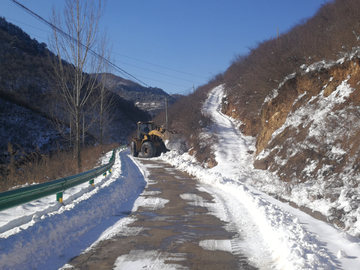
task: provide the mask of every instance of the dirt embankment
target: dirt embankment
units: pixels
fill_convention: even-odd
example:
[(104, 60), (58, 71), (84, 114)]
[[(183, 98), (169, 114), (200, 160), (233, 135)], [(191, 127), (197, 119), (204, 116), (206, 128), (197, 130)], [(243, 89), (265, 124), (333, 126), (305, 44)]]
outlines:
[[(263, 151), (268, 153), (265, 157), (259, 156), (255, 163), (256, 168), (277, 171), (283, 181), (290, 181), (294, 176), (302, 181), (306, 181), (308, 177), (314, 177), (325, 165), (333, 168), (328, 172), (323, 172), (324, 176), (328, 174), (341, 173), (352, 163), (355, 174), (357, 169), (359, 146), (359, 127), (353, 123), (359, 114), (357, 109), (360, 108), (360, 60), (356, 59), (327, 69), (322, 69), (306, 73), (288, 80), (278, 91), (278, 97), (264, 103), (261, 114), (261, 125), (262, 129), (257, 138), (257, 156)], [(311, 174), (304, 173), (304, 168), (316, 162), (317, 165)], [(351, 93), (345, 96), (341, 91), (347, 85)], [(291, 149), (298, 146), (297, 150)], [(321, 117), (321, 123), (317, 122)]]

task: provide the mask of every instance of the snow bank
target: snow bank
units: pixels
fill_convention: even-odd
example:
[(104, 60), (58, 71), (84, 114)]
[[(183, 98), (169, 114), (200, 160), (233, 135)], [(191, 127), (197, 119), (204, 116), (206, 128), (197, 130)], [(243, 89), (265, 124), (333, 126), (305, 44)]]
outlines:
[[(105, 177), (101, 176), (95, 179), (95, 188), (82, 185), (66, 191), (64, 195), (64, 205), (55, 201), (55, 195), (27, 204), (9, 211), (0, 212), (0, 220), (8, 219), (8, 223), (2, 224), (0, 228), (3, 232), (0, 239), (0, 269), (52, 269), (61, 267), (71, 258), (79, 254), (96, 240), (104, 230), (115, 223), (130, 211), (135, 200), (139, 195), (146, 184), (142, 174), (131, 160), (122, 152), (116, 159), (111, 174)], [(25, 215), (26, 224), (13, 229), (9, 232), (5, 230), (10, 227), (18, 225), (26, 209), (30, 210), (29, 214)], [(49, 200), (52, 201), (48, 207)], [(108, 160), (110, 156), (105, 158)]]
[(174, 151), (161, 155), (161, 159), (168, 162), (179, 169), (185, 171), (201, 180), (201, 182), (222, 190), (227, 193), (232, 195), (231, 198), (236, 198), (236, 201), (229, 202), (228, 205), (239, 204), (246, 205), (249, 214), (248, 218), (254, 221), (266, 242), (272, 253), (272, 258), (276, 263), (277, 269), (333, 269), (337, 264), (323, 247), (324, 243), (322, 243), (318, 240), (317, 236), (305, 230), (301, 225), (299, 220), (294, 216), (280, 208), (268, 202), (249, 190), (243, 184), (224, 177), (219, 173), (213, 173), (208, 170), (203, 168), (195, 163), (193, 158), (187, 154), (179, 155)]

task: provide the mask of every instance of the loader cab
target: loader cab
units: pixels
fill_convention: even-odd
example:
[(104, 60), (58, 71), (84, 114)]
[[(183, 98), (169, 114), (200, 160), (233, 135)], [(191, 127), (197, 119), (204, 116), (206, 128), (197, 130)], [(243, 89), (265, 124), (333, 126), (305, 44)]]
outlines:
[(147, 134), (154, 129), (154, 123), (152, 122), (138, 122), (137, 125), (137, 137), (142, 140), (144, 137), (143, 133)]

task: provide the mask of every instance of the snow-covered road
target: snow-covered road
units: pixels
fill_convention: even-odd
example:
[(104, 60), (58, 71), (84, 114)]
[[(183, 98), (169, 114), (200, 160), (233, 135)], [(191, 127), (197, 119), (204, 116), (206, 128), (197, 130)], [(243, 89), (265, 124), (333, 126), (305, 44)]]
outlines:
[[(253, 169), (251, 152), (255, 150), (253, 138), (245, 137), (240, 133), (231, 119), (221, 114), (218, 110), (224, 87), (220, 86), (210, 92), (208, 101), (203, 110), (212, 115), (215, 123), (210, 132), (215, 132), (218, 137), (218, 144), (214, 145), (218, 165), (211, 169), (204, 169), (188, 154), (179, 155), (176, 151), (169, 152), (159, 158), (186, 172), (197, 177), (201, 183), (198, 188), (213, 195), (217, 205), (213, 211), (220, 219), (229, 223), (233, 229), (245, 236), (244, 242), (237, 246), (238, 251), (246, 254), (252, 264), (261, 269), (360, 269), (360, 249), (359, 240), (338, 231), (330, 225), (315, 219), (257, 190), (248, 184), (259, 179), (264, 183), (273, 182), (274, 176), (263, 171)], [(137, 200), (148, 180), (146, 167), (136, 166), (133, 159), (128, 156), (129, 151), (124, 151), (117, 157), (112, 174), (95, 180), (95, 189), (85, 184), (69, 190), (64, 194), (64, 204), (57, 203), (52, 196), (8, 210), (0, 212), (0, 269), (57, 269), (65, 265), (71, 258), (96, 245), (101, 239), (110, 238), (126, 228), (126, 214), (138, 205)], [(149, 253), (144, 254), (148, 269), (166, 269), (160, 264), (155, 264)], [(103, 162), (109, 161), (107, 156)]]
[[(138, 269), (205, 269), (237, 269), (256, 270), (247, 259), (245, 255), (241, 250), (248, 245), (243, 243), (243, 238), (233, 221), (226, 221), (226, 207), (221, 199), (212, 195), (206, 188), (199, 188), (197, 179), (175, 168), (166, 162), (159, 160), (153, 160), (139, 158), (135, 161), (149, 173), (147, 180), (148, 184), (136, 202), (131, 213), (126, 217), (130, 222), (122, 223), (121, 232), (117, 229), (110, 242), (107, 237), (95, 245), (91, 249), (70, 261), (68, 266), (72, 266), (76, 269), (109, 269), (115, 264), (117, 270)], [(116, 224), (114, 228), (120, 228)]]

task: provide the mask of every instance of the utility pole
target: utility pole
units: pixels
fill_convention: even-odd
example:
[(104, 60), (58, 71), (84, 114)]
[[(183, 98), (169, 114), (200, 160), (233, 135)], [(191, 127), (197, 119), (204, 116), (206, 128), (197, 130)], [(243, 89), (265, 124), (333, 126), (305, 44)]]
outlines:
[(82, 133), (84, 134), (82, 134), (83, 136), (82, 140), (83, 139), (82, 141), (83, 145), (84, 148), (84, 145), (85, 141), (84, 143), (85, 137), (85, 113), (83, 113), (83, 129)]
[(72, 146), (72, 125), (71, 116), (70, 118), (70, 150)]
[(168, 102), (167, 98), (165, 98), (165, 102), (166, 116), (166, 128), (168, 131)]

